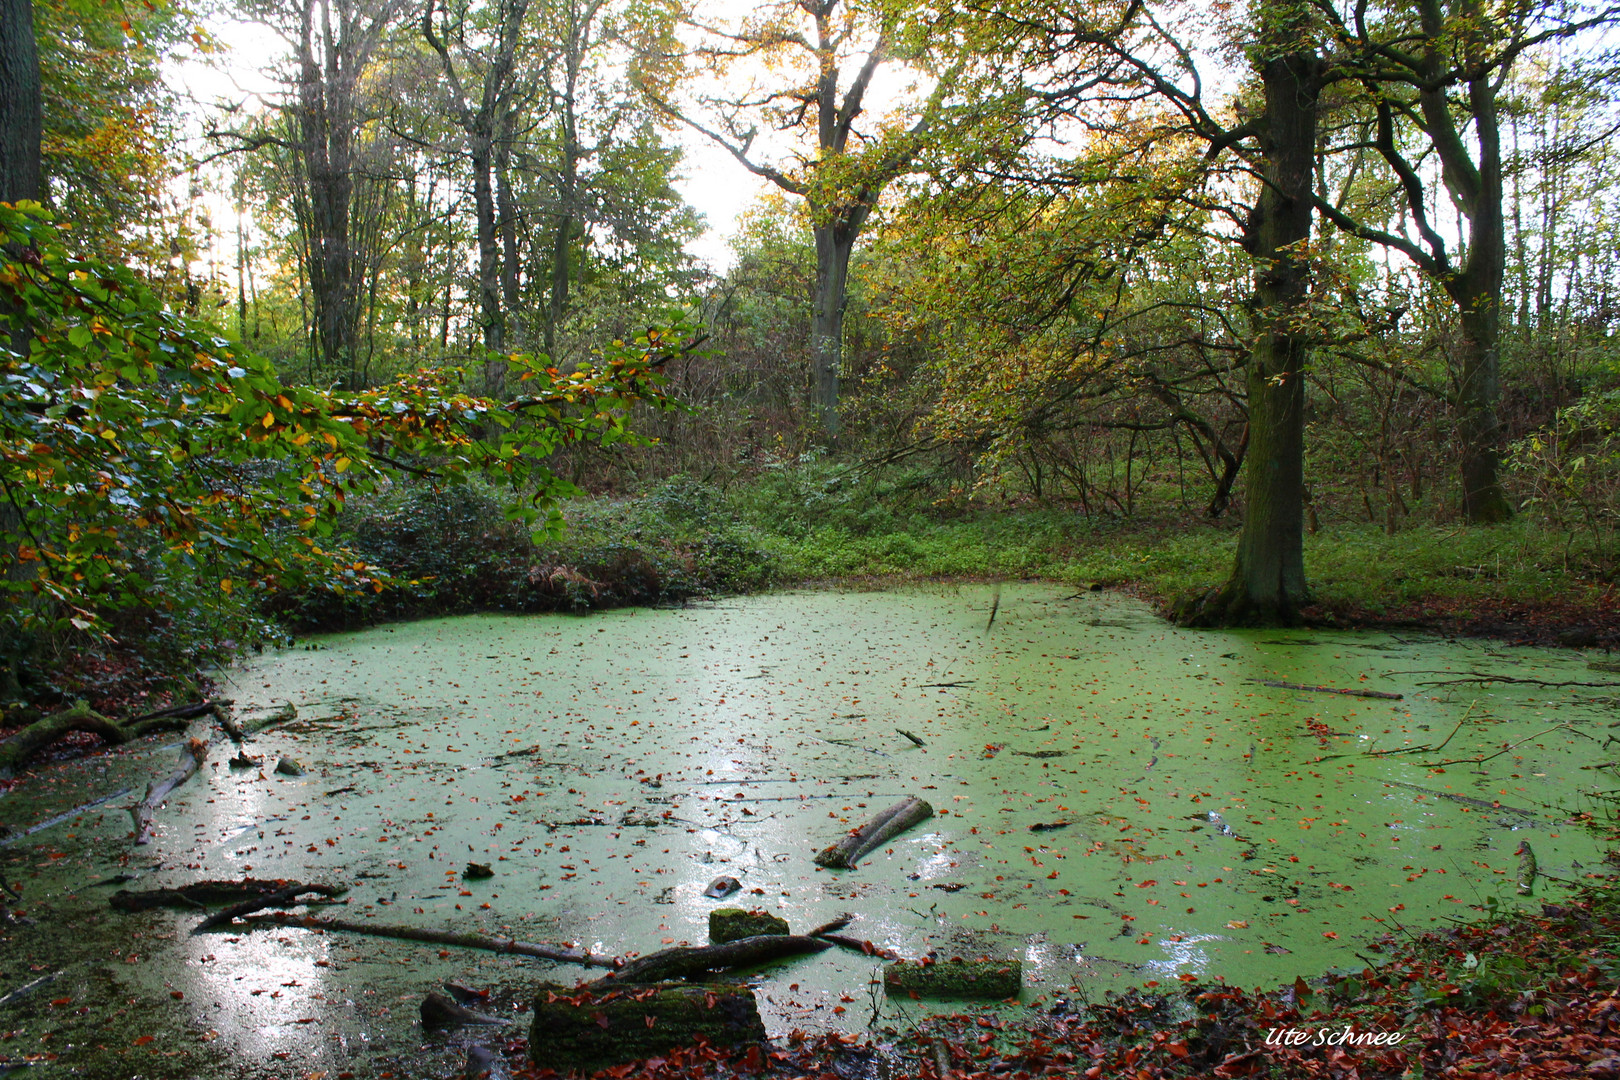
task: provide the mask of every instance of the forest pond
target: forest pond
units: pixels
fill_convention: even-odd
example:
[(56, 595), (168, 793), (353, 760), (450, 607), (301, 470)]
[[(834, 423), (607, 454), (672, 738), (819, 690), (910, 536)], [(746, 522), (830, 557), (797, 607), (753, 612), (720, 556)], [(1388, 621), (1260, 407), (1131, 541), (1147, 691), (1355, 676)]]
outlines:
[[(0, 864), (38, 922), (12, 937), (57, 985), (0, 1012), (31, 1052), (103, 1044), (166, 1075), (160, 1052), (178, 1051), (174, 1076), (200, 1070), (212, 1052), (268, 1069), (291, 1054), (294, 1075), (376, 1068), (392, 1054), (417, 1053), (416, 1004), (445, 977), (498, 988), (506, 1010), (535, 982), (589, 976), (584, 970), (374, 938), (293, 930), (189, 936), (192, 913), (115, 914), (94, 882), (137, 871), (137, 889), (246, 875), (349, 884), (344, 917), (581, 945), (614, 955), (706, 941), (707, 912), (723, 904), (771, 909), (799, 930), (854, 912), (849, 934), (906, 955), (1019, 957), (1025, 964), (1025, 1005), (1183, 977), (1267, 986), (1352, 965), (1380, 933), (1478, 916), (1480, 906), (1534, 904), (1558, 888), (1543, 878), (1531, 898), (1516, 896), (1518, 844), (1531, 843), (1542, 874), (1573, 881), (1599, 869), (1604, 849), (1580, 815), (1609, 816), (1586, 792), (1607, 786), (1611, 718), (1600, 688), (1459, 681), (1479, 673), (1552, 683), (1604, 681), (1580, 655), (1372, 632), (1180, 632), (1128, 597), (1034, 584), (923, 587), (883, 592), (787, 592), (663, 610), (433, 620), (331, 636), (259, 659), (227, 676), (239, 709), (293, 701), (300, 717), (249, 744), (263, 770), (229, 771), (227, 743), (161, 813), (155, 844), (132, 850), (121, 799), (0, 847)], [(929, 1005), (868, 992), (875, 961), (837, 948), (775, 966), (756, 979), (770, 1030), (863, 1028), (878, 1007), (893, 1023)], [(15, 829), (168, 770), (175, 750), (154, 746), (43, 768), (0, 804), (0, 817)], [(811, 855), (907, 794), (929, 800), (938, 815), (842, 872), (817, 869)], [(158, 1033), (136, 1049), (142, 1030), (77, 1029), (71, 1010), (100, 999), (130, 999), (129, 1022)], [(1270, 681), (1398, 693), (1396, 701), (1265, 686)], [(743, 892), (723, 902), (702, 893), (721, 874), (738, 878)], [(303, 763), (305, 776), (279, 776), (270, 767), (282, 755)], [(494, 867), (491, 880), (463, 881), (469, 860)], [(6, 991), (26, 980), (9, 960)]]

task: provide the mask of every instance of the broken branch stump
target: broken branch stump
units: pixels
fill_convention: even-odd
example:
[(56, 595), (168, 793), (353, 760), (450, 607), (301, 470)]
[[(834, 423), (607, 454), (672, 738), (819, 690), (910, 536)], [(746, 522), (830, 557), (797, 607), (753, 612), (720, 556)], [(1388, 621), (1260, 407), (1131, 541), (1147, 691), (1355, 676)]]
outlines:
[(930, 804), (914, 797), (908, 797), (880, 814), (865, 825), (851, 832), (838, 842), (817, 854), (813, 860), (817, 865), (828, 868), (854, 869), (858, 859), (882, 844), (933, 816), (934, 812)]
[(659, 1055), (702, 1038), (715, 1047), (761, 1043), (767, 1038), (753, 993), (746, 985), (627, 985), (604, 988), (598, 983), (576, 990), (546, 983), (537, 989), (528, 1052), (535, 1066), (563, 1071), (576, 1070), (590, 1071)]
[(177, 769), (162, 781), (148, 785), (145, 798), (130, 810), (134, 823), (134, 843), (141, 846), (151, 841), (152, 820), (156, 810), (174, 790), (183, 784), (195, 773), (207, 756), (208, 744), (202, 740), (192, 738), (184, 748), (181, 763)]

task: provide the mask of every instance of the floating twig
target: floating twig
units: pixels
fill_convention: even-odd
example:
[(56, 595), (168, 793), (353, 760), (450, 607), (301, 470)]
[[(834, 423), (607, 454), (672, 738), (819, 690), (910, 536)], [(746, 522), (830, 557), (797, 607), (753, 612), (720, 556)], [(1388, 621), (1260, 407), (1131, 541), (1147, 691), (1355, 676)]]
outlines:
[(1413, 670), (1393, 673), (1410, 675), (1421, 674), (1451, 675), (1455, 678), (1419, 683), (1425, 686), (1445, 686), (1478, 683), (1496, 682), (1537, 686), (1547, 688), (1579, 687), (1584, 688), (1620, 688), (1620, 682), (1592, 682), (1571, 680), (1559, 681), (1550, 681), (1501, 675), (1470, 670), (1462, 673), (1434, 670)]
[(63, 975), (65, 971), (60, 970), (39, 977), (0, 997), (0, 1008), (53, 981)]
[(1403, 694), (1371, 690), (1354, 689), (1302, 684), (1280, 681), (1267, 681), (1260, 682), (1262, 686), (1310, 692), (1326, 693), (1386, 700), (1403, 700)]
[(1367, 756), (1388, 756), (1408, 753), (1423, 752), (1437, 752), (1447, 745), (1468, 719), (1477, 704), (1477, 700), (1471, 704), (1449, 735), (1440, 744), (1433, 746), (1426, 744), (1410, 747), (1387, 750), (1371, 750), (1363, 752)]
[(1479, 764), (1493, 759), (1507, 753), (1526, 742), (1533, 740), (1557, 730), (1569, 728), (1567, 724), (1560, 723), (1517, 742), (1505, 746), (1501, 749), (1491, 754), (1474, 758), (1454, 759), (1438, 762), (1419, 762), (1424, 768), (1439, 768), (1452, 765), (1463, 764)]

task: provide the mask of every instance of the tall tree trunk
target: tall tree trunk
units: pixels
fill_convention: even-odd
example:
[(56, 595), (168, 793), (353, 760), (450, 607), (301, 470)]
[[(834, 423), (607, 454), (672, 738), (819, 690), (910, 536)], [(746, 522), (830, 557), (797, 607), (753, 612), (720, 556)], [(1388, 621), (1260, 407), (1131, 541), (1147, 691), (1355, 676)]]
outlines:
[(491, 174), (492, 144), (487, 133), (475, 133), (470, 139), (470, 155), (474, 172), (474, 197), (477, 221), (477, 242), (479, 254), (479, 296), (483, 346), (488, 356), (485, 362), (485, 393), (496, 397), (504, 390), (505, 358), (498, 355), (505, 351), (505, 321), (501, 300), (501, 255)]
[(1246, 461), (1244, 522), (1231, 578), (1215, 593), (1183, 603), (1176, 614), (1186, 626), (1285, 625), (1296, 621), (1307, 592), (1303, 561), (1303, 501), (1304, 364), (1309, 346), (1300, 320), (1310, 291), (1308, 258), (1300, 253), (1311, 235), (1320, 63), (1314, 51), (1303, 48), (1290, 6), (1276, 3), (1262, 6), (1262, 47), (1273, 53), (1261, 65), (1266, 110), (1262, 152), (1263, 187), (1245, 228), (1244, 245), (1258, 261), (1252, 301), (1255, 338), (1247, 367), (1249, 437)]
[(0, 201), (13, 203), (41, 197), (41, 142), (43, 123), (40, 70), (37, 53), (31, 0), (0, 0)]
[(811, 400), (822, 432), (831, 440), (836, 440), (840, 430), (839, 406), (843, 329), (847, 301), (849, 265), (855, 243), (869, 211), (866, 205), (858, 205), (837, 214), (830, 223), (816, 225), (813, 229), (817, 263), (811, 338), (812, 368)]
[[(1479, 158), (1474, 197), (1465, 206), (1469, 233), (1466, 257), (1460, 272), (1444, 284), (1459, 309), (1462, 335), (1455, 409), (1463, 448), (1460, 466), (1463, 511), (1468, 521), (1481, 525), (1508, 521), (1514, 513), (1498, 477), (1502, 433), (1498, 418), (1501, 309), (1506, 259), (1503, 175), (1499, 119), (1495, 90), (1489, 78), (1479, 76), (1468, 84)], [(1551, 247), (1555, 238), (1548, 234), (1542, 242)]]
[[(508, 319), (515, 318), (520, 304), (518, 233), (517, 211), (510, 184), (510, 168), (512, 133), (512, 111), (507, 109), (502, 121), (500, 136), (495, 146), (493, 163), (498, 224), (502, 253), (500, 281), (504, 310)], [(508, 322), (504, 327), (508, 347), (525, 348), (528, 342), (517, 327)]]

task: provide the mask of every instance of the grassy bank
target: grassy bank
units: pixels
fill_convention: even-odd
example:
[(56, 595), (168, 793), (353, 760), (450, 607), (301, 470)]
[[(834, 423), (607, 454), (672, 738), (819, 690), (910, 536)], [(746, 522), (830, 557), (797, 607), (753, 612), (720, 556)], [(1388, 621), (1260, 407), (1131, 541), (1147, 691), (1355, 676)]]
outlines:
[[(814, 583), (868, 584), (951, 578), (1034, 578), (1128, 590), (1162, 606), (1176, 596), (1217, 585), (1229, 570), (1239, 526), (1150, 505), (1130, 518), (1087, 515), (1068, 508), (1027, 505), (937, 505), (932, 487), (919, 477), (858, 477), (846, 470), (815, 466), (770, 472), (723, 486), (678, 477), (631, 497), (581, 500), (564, 507), (568, 523), (560, 538), (538, 543), (500, 515), (496, 493), (472, 488), (404, 491), (356, 508), (345, 524), (344, 542), (399, 577), (399, 586), (385, 593), (341, 598), (323, 594), (281, 597), (277, 613), (299, 627), (328, 628), (385, 619), (471, 610), (576, 611), (633, 604), (676, 603), (694, 596)], [(1306, 561), (1314, 596), (1307, 620), (1342, 625), (1425, 626), (1550, 644), (1609, 645), (1620, 643), (1620, 615), (1609, 554), (1593, 539), (1553, 532), (1525, 515), (1506, 527), (1418, 525), (1390, 534), (1377, 526), (1345, 520), (1327, 523), (1306, 537)]]

